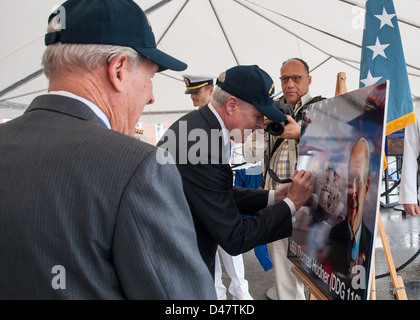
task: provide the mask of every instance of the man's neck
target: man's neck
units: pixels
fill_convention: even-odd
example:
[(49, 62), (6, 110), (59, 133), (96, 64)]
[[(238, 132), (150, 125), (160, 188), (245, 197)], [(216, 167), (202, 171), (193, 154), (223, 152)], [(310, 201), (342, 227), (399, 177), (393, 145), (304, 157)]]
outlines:
[(290, 104), (285, 100), (288, 105), (294, 110), (296, 110), (296, 108), (306, 104), (307, 102), (311, 100), (311, 97), (309, 91), (303, 95), (300, 99), (300, 100), (293, 104)]
[(109, 97), (108, 92), (110, 92), (110, 88), (105, 87), (104, 81), (101, 78), (100, 70), (95, 70), (91, 72), (84, 71), (84, 76), (81, 77), (73, 72), (64, 73), (57, 77), (51, 79), (48, 91), (66, 91), (88, 100), (97, 106), (105, 115), (108, 120), (112, 123), (112, 118), (113, 114)]

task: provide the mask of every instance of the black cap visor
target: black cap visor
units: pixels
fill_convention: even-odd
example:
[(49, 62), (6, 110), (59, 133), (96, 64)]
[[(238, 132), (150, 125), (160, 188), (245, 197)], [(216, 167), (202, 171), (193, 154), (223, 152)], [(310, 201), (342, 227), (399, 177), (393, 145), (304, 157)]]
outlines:
[(187, 64), (155, 48), (139, 48), (133, 47), (135, 50), (148, 59), (155, 63), (159, 66), (159, 72), (169, 69), (175, 71), (182, 71), (187, 68)]

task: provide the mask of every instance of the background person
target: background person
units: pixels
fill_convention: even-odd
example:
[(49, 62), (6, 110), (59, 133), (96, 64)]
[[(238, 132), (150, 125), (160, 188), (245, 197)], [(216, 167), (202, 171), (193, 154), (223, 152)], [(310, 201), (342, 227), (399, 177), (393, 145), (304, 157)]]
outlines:
[[(311, 173), (303, 170), (296, 173), (292, 183), (273, 191), (233, 188), (233, 173), (228, 161), (229, 156), (230, 140), (243, 142), (248, 134), (264, 125), (264, 115), (277, 122), (286, 121), (284, 114), (273, 106), (274, 83), (266, 72), (254, 65), (233, 67), (220, 75), (209, 105), (189, 113), (178, 120), (168, 129), (158, 145), (172, 153), (182, 176), (184, 190), (191, 209), (196, 228), (200, 252), (211, 273), (215, 271), (215, 255), (218, 244), (232, 256), (248, 251), (256, 246), (282, 238), (290, 236), (292, 229), (292, 221), (295, 210), (299, 209), (309, 198), (312, 192), (313, 183)], [(191, 133), (203, 132), (207, 134), (196, 140), (188, 138)], [(240, 214), (253, 216), (243, 219)], [(197, 142), (202, 148), (197, 151)], [(269, 203), (269, 192), (272, 198)]]
[(401, 177), (400, 193), (399, 198), (399, 203), (403, 204), (404, 211), (409, 214), (415, 216), (420, 214), (418, 203), (420, 199), (420, 190), (418, 186), (418, 158), (420, 154), (420, 108), (415, 108), (415, 115), (416, 119), (415, 123), (405, 128), (404, 141), (403, 163)]
[[(281, 183), (275, 180), (287, 179), (291, 177), (295, 169), (299, 152), (298, 149), (301, 131), (302, 113), (304, 106), (318, 101), (322, 99), (320, 96), (312, 98), (309, 91), (312, 80), (307, 63), (303, 60), (298, 58), (292, 58), (283, 62), (280, 72), (280, 77), (283, 93), (283, 97), (273, 103), (278, 107), (281, 107), (286, 112), (289, 122), (285, 127), (282, 135), (278, 136), (266, 134), (264, 171), (264, 189), (271, 190), (281, 187)], [(268, 244), (271, 259), (273, 264), (275, 276), (277, 298), (281, 300), (301, 300), (305, 299), (303, 284), (298, 280), (291, 270), (293, 265), (287, 257), (289, 239), (285, 238)], [(269, 119), (265, 119), (265, 126), (269, 123)], [(270, 144), (267, 143), (270, 138)]]
[(208, 104), (210, 100), (210, 97), (213, 92), (214, 88), (213, 77), (209, 76), (191, 75), (184, 74), (183, 77), (186, 85), (186, 89), (185, 94), (190, 94), (192, 102), (194, 106), (200, 108)]

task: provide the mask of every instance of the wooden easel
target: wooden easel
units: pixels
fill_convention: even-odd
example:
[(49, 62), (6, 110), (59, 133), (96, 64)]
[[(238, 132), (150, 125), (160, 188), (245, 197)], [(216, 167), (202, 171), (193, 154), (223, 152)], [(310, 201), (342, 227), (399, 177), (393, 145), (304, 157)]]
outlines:
[[(385, 231), (383, 224), (382, 219), (380, 212), (379, 211), (378, 218), (378, 231), (380, 235), (382, 242), (386, 259), (388, 264), (388, 266), (394, 289), (396, 294), (397, 300), (408, 300), (403, 281), (401, 276), (397, 275), (391, 252)], [(372, 283), (371, 287), (373, 286), (375, 279), (373, 271)], [(371, 294), (375, 292), (374, 297), (372, 300), (376, 299), (376, 292), (372, 290)]]
[(295, 275), (304, 285), (309, 291), (309, 300), (331, 300), (331, 297), (324, 293), (322, 289), (319, 289), (319, 288), (310, 276), (301, 268), (294, 266), (291, 269), (292, 271)]
[[(397, 300), (408, 300), (403, 281), (401, 277), (397, 275), (391, 252), (380, 212), (378, 214), (378, 231), (380, 235), (384, 250), (385, 255), (390, 273)], [(304, 271), (296, 267), (292, 267), (292, 271), (296, 276), (309, 290), (309, 300), (326, 300), (330, 299), (327, 295), (322, 292), (316, 285), (310, 276)], [(337, 80), (335, 96), (337, 96), (347, 92), (346, 83), (346, 74), (340, 71), (337, 75)], [(372, 265), (371, 290), (371, 300), (376, 300), (375, 266), (375, 260), (373, 260)]]

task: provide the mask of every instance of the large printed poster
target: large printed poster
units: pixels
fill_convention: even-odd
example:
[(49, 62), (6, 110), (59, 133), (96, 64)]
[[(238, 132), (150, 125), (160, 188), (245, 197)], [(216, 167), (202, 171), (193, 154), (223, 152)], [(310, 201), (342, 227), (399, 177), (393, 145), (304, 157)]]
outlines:
[(360, 300), (369, 299), (372, 260), (374, 256), (374, 245), (379, 207), (380, 186), (384, 152), (385, 126), (388, 82), (383, 82), (310, 105), (305, 111), (299, 148), (298, 169), (311, 170), (314, 180), (314, 188), (311, 203), (297, 212), (292, 235), (289, 244), (288, 258), (297, 266), (305, 271), (316, 286), (333, 299), (346, 300)]

